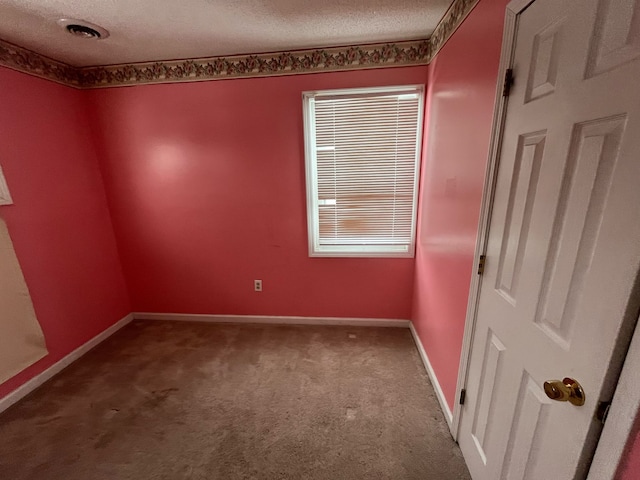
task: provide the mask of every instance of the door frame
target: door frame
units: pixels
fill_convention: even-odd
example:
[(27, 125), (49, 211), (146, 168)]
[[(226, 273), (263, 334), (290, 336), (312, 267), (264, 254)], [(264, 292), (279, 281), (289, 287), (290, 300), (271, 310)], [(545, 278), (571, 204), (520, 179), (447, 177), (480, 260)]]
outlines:
[(456, 440), (458, 436), (461, 416), (461, 406), (459, 401), (462, 391), (466, 386), (469, 367), (470, 353), (474, 333), (481, 282), (481, 275), (477, 274), (476, 269), (487, 248), (489, 228), (493, 206), (493, 201), (497, 178), (497, 169), (501, 150), (503, 129), (508, 97), (503, 96), (504, 80), (507, 69), (511, 67), (513, 61), (518, 15), (536, 0), (512, 0), (506, 7), (501, 53), (498, 71), (495, 100), (488, 160), (485, 176), (473, 265), (465, 322), (461, 355), (459, 366), (451, 431)]
[[(503, 93), (505, 75), (513, 62), (518, 21), (518, 17), (534, 0), (512, 0), (506, 7), (501, 53), (498, 71), (488, 162), (485, 175), (476, 246), (466, 314), (462, 348), (457, 381), (452, 423), (450, 429), (455, 441), (459, 437), (462, 408), (459, 401), (462, 391), (466, 386), (470, 364), (471, 348), (474, 335), (482, 276), (476, 273), (476, 269), (486, 252), (496, 184), (498, 167), (502, 144), (502, 137), (508, 99)], [(635, 325), (623, 325), (620, 336), (617, 354), (613, 356), (609, 366), (609, 372), (622, 373), (611, 387), (615, 390), (607, 419), (594, 454), (593, 461), (587, 479), (607, 480), (613, 479), (621, 460), (634, 419), (640, 412), (640, 318)]]
[(640, 319), (639, 317), (629, 346), (609, 412), (588, 474), (587, 480), (613, 479), (619, 467), (619, 463), (623, 456), (627, 441), (634, 426), (636, 417), (640, 412)]

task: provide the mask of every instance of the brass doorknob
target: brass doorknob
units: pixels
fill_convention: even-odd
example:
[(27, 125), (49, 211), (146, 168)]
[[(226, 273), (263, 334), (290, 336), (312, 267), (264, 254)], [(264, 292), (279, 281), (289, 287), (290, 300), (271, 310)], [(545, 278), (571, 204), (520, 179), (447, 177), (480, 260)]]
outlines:
[(558, 380), (552, 380), (544, 382), (544, 389), (545, 393), (550, 399), (558, 401), (567, 401), (576, 406), (582, 406), (585, 402), (585, 394), (580, 384), (576, 380), (569, 378), (564, 378), (562, 381)]

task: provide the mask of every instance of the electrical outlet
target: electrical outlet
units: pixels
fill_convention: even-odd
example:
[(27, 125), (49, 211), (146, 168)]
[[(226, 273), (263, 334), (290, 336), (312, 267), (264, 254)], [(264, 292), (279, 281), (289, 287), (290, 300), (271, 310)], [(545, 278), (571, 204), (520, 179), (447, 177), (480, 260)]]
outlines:
[(254, 290), (257, 292), (261, 292), (262, 290), (262, 280), (254, 280)]

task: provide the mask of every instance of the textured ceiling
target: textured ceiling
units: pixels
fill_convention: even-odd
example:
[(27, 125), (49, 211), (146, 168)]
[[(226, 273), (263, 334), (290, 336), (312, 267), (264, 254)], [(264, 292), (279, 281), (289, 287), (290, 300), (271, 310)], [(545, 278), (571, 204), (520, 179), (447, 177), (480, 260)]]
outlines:
[[(181, 0), (1, 0), (0, 5), (0, 38), (74, 66), (104, 65), (137, 62), (265, 52), (428, 38), (453, 0)], [(56, 24), (57, 19), (71, 17), (88, 21), (106, 28), (112, 34), (108, 39), (96, 41), (73, 37)]]

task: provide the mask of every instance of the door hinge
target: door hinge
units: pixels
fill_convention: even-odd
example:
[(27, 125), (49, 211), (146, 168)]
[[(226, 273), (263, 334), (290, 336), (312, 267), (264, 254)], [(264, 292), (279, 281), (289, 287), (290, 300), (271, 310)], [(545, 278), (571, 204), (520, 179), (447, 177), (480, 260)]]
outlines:
[(605, 424), (611, 405), (611, 401), (600, 401), (598, 404), (595, 415), (595, 418), (603, 424)]
[(511, 89), (512, 86), (514, 82), (513, 71), (514, 70), (510, 68), (506, 70), (505, 75), (503, 87), (503, 96), (505, 97), (509, 96)]
[(485, 255), (481, 255), (479, 260), (477, 273), (479, 274), (477, 275), (482, 275), (484, 272), (486, 260), (486, 256)]
[(459, 403), (460, 405), (464, 405), (466, 397), (466, 389), (462, 389), (460, 392)]

